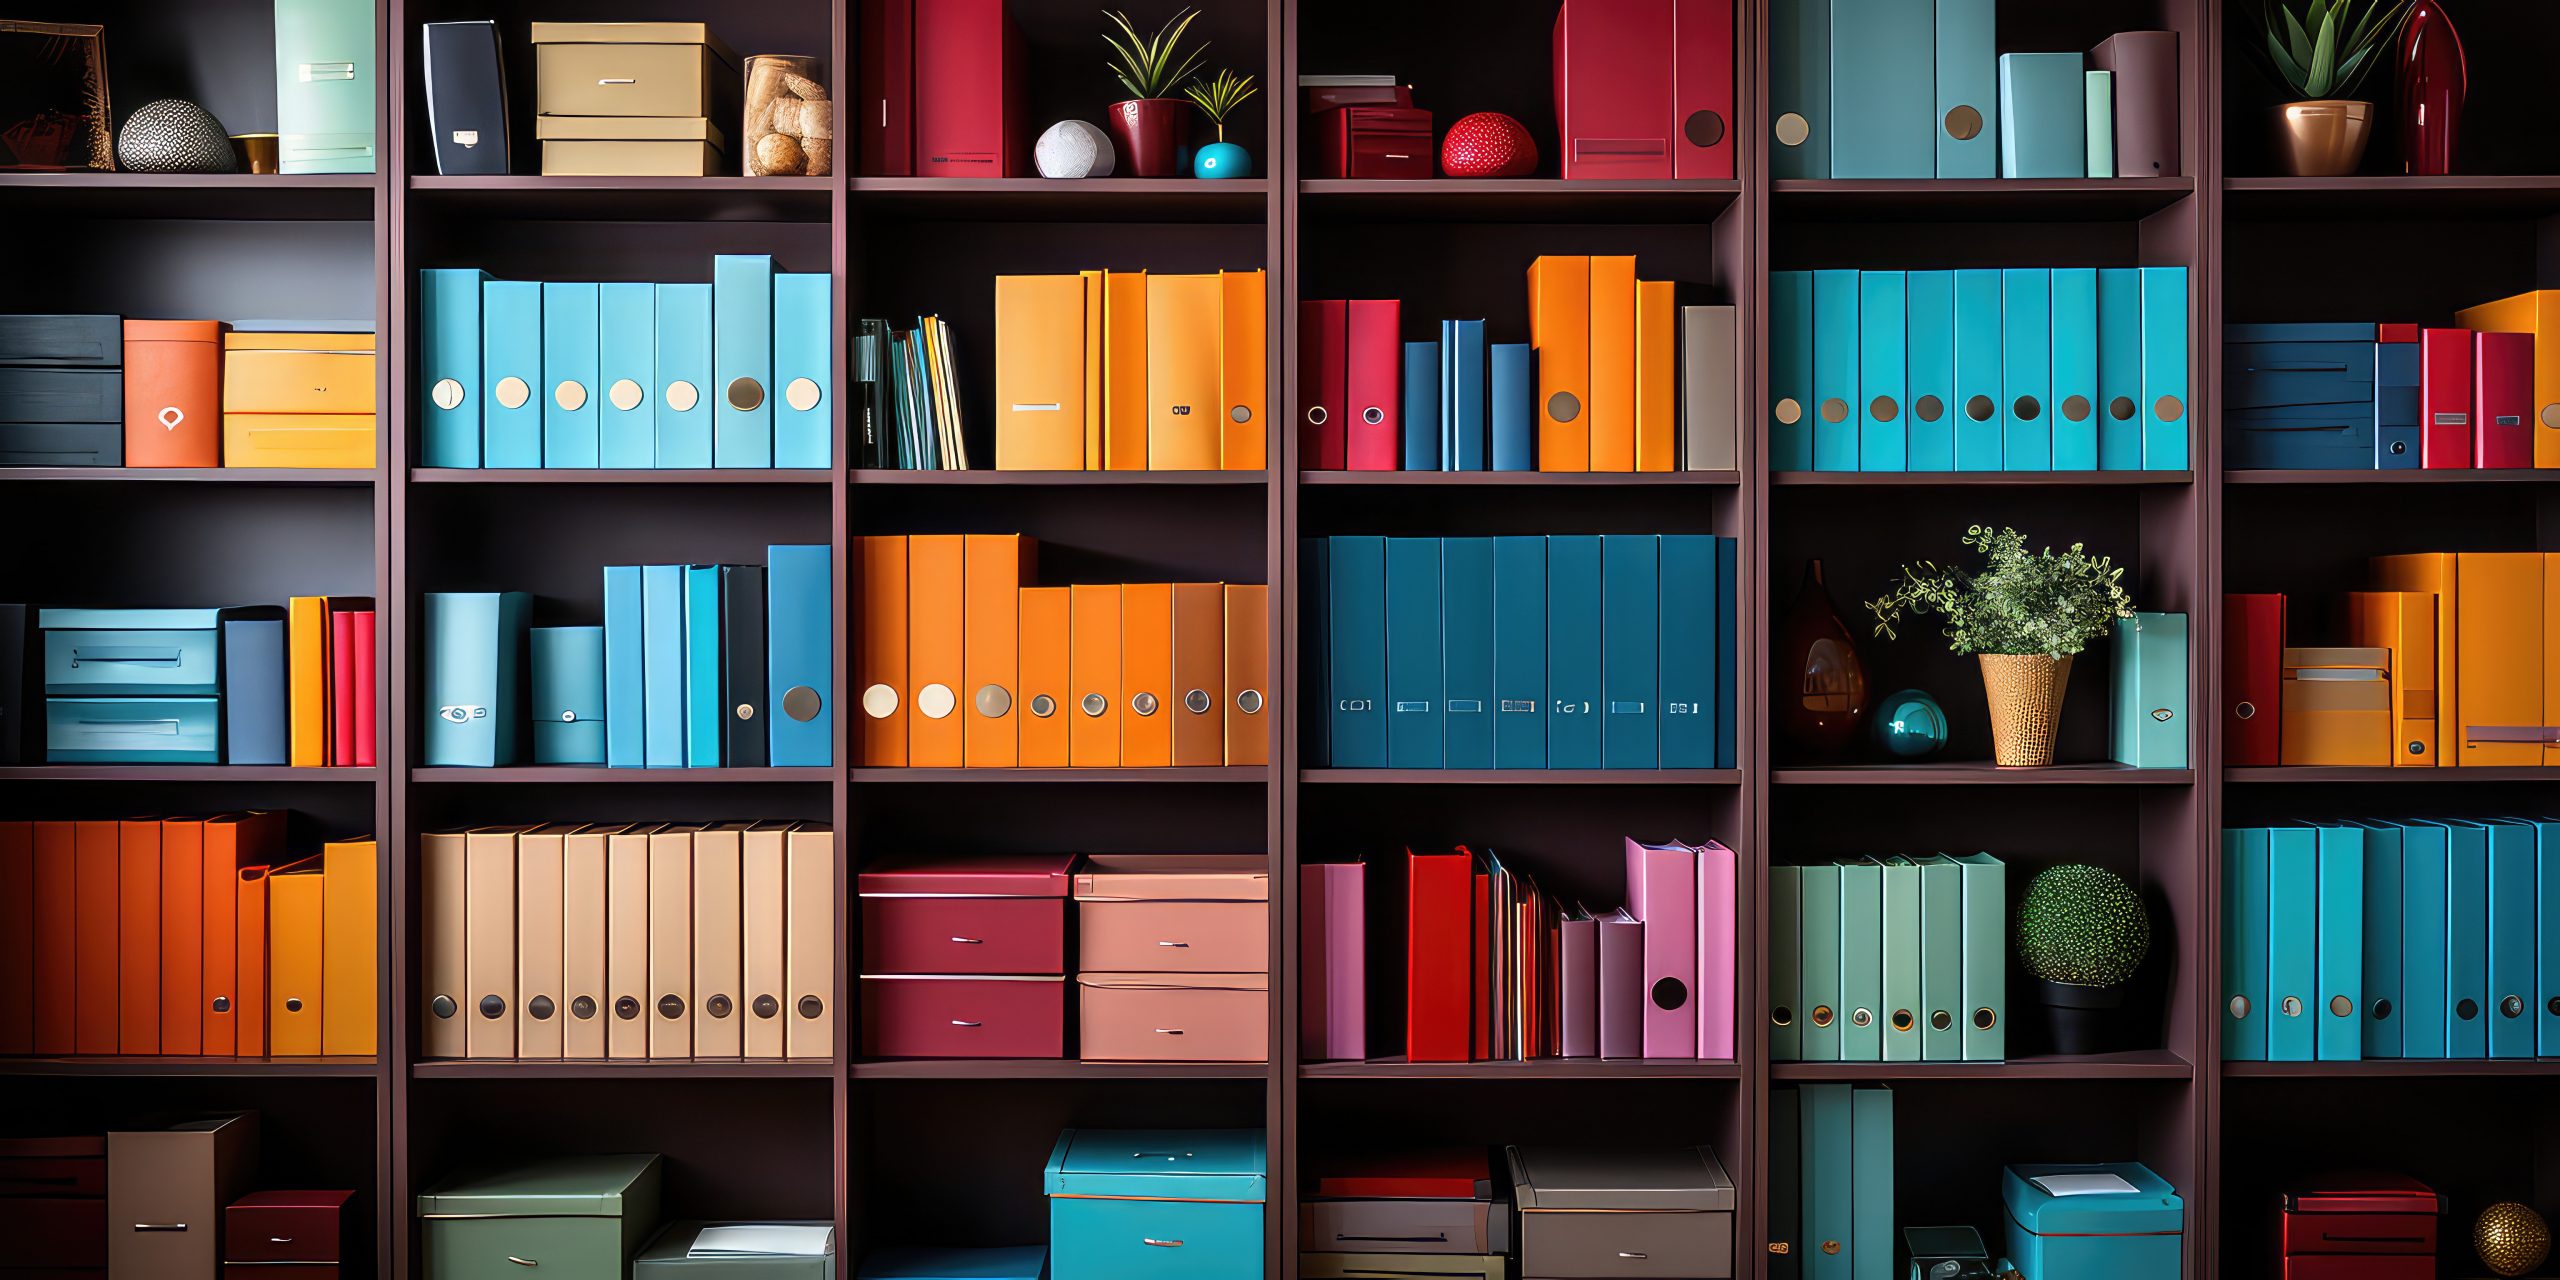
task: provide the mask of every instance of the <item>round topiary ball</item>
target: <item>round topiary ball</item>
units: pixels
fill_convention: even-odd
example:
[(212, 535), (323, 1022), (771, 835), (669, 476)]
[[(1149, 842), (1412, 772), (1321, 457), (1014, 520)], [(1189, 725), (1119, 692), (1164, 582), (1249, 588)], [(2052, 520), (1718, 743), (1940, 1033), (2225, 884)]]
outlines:
[(2022, 961), (2033, 975), (2054, 983), (2098, 987), (2116, 986), (2130, 978), (2147, 955), (2151, 934), (2147, 911), (2140, 896), (2117, 874), (2099, 867), (2067, 863), (2045, 869), (2033, 879), (2017, 913), (2016, 947)]

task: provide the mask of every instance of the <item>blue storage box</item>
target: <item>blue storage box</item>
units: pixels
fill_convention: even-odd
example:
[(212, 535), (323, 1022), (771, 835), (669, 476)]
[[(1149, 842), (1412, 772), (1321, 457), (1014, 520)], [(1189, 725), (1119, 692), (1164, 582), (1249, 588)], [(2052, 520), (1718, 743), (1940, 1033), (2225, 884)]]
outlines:
[(53, 763), (151, 763), (207, 765), (220, 763), (220, 702), (212, 697), (72, 698), (47, 698), (46, 760)]
[(2024, 1280), (2175, 1280), (2181, 1274), (2183, 1201), (2167, 1182), (2139, 1163), (2118, 1163), (2008, 1166), (2004, 1171), (2002, 1192), (2006, 1213), (2006, 1250)]
[(2225, 415), (2225, 466), (2231, 469), (2374, 469), (2376, 454), (2375, 421), (2370, 404), (2316, 404), (2229, 410)]
[(910, 1247), (885, 1249), (872, 1253), (862, 1264), (858, 1280), (1043, 1280), (1046, 1274), (1046, 1248), (1035, 1246), (959, 1248)]
[(222, 628), (224, 621), (281, 621), (283, 610), (269, 606), (222, 609), (43, 609), (38, 612), (47, 713), (46, 759), (58, 763), (160, 763), (213, 764), (222, 762)]
[(606, 729), (604, 683), (604, 628), (597, 626), (531, 628), (531, 704), (534, 762), (539, 765), (605, 766), (606, 762)]
[(2379, 328), (2370, 324), (2256, 324), (2225, 327), (2225, 409), (2316, 404), (2372, 404), (2375, 392), (2375, 347)]
[(1051, 1280), (1259, 1280), (1263, 1275), (1267, 1157), (1261, 1130), (1066, 1130), (1061, 1133), (1044, 1171), (1044, 1191), (1051, 1201)]

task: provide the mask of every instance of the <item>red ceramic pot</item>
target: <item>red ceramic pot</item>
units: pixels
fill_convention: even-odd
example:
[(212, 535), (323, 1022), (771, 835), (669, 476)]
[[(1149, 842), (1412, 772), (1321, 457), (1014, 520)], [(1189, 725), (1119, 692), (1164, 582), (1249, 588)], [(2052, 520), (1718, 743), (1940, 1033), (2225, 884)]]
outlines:
[(1190, 164), (1189, 130), (1195, 109), (1186, 99), (1161, 98), (1128, 100), (1110, 104), (1105, 120), (1127, 175), (1148, 178), (1188, 176)]

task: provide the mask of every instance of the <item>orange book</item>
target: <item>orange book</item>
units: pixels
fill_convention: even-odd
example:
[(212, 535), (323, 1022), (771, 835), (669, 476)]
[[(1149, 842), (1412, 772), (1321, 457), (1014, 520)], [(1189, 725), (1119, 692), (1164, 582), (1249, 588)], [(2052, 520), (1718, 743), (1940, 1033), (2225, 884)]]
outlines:
[(1083, 373), (1082, 388), (1084, 400), (1082, 470), (1104, 470), (1104, 424), (1106, 413), (1105, 308), (1107, 272), (1097, 270), (1080, 271), (1083, 311), (1082, 338)]
[(2462, 553), (2457, 557), (2458, 669), (2463, 676), (2456, 704), (2461, 766), (2540, 765), (2543, 761), (2542, 727), (2544, 723), (2543, 556), (2533, 553)]
[(2453, 553), (2415, 553), (2372, 558), (2369, 566), (2375, 586), (2385, 591), (2427, 593), (2435, 597), (2435, 694), (2438, 711), (2436, 764), (2447, 767), (2463, 764), (2459, 719), (2459, 661), (2460, 594), (2457, 588), (2457, 556)]
[(1553, 472), (1589, 471), (1593, 454), (1589, 410), (1592, 388), (1591, 258), (1578, 256), (1541, 256), (1532, 262), (1528, 275), (1531, 339), (1537, 362), (1538, 470)]
[(33, 824), (31, 881), (34, 898), (33, 928), (33, 1053), (64, 1056), (75, 1052), (77, 943), (76, 936), (76, 843), (74, 823), (63, 821), (41, 821)]
[(234, 1004), (235, 1052), (242, 1057), (264, 1057), (270, 1053), (269, 1027), (270, 961), (268, 865), (244, 865), (237, 874), (234, 965), (236, 996)]
[(2457, 324), (2474, 331), (2527, 333), (2534, 336), (2533, 453), (2536, 468), (2560, 468), (2560, 289), (2533, 291), (2458, 311)]
[(2435, 767), (2439, 762), (2437, 743), (2438, 698), (2436, 689), (2435, 634), (2435, 596), (2417, 592), (2356, 592), (2348, 595), (2353, 645), (2387, 650), (2390, 658), (2392, 741), (2391, 764), (2405, 767)]
[(965, 684), (965, 555), (962, 535), (915, 535), (909, 538), (908, 625), (908, 737), (910, 766), (955, 768), (964, 765), (964, 721), (959, 713)]
[(373, 1056), (377, 1049), (377, 849), (372, 837), (329, 842), (323, 846), (320, 937), (324, 1005), (320, 1025), (321, 1053), (333, 1055)]
[(1104, 390), (1103, 465), (1108, 470), (1147, 470), (1148, 372), (1147, 362), (1148, 278), (1145, 272), (1107, 272), (1104, 279)]
[(1635, 471), (1668, 472), (1678, 468), (1678, 348), (1676, 285), (1667, 281), (1640, 281), (1637, 285), (1635, 324)]
[(269, 1053), (281, 1057), (319, 1056), (323, 1051), (324, 1003), (326, 996), (322, 933), (324, 926), (324, 873), (322, 859), (315, 855), (273, 870), (266, 880), (268, 921)]
[(1172, 587), (1164, 582), (1122, 585), (1121, 664), (1122, 705), (1120, 759), (1121, 767), (1162, 767), (1171, 764), (1172, 644)]
[(32, 1052), (34, 1029), (34, 995), (36, 980), (34, 854), (32, 825), (23, 821), (0, 822), (0, 1054), (23, 1055)]
[(161, 825), (158, 819), (127, 820), (118, 824), (117, 1017), (117, 1052), (129, 1055), (160, 1054), (162, 905)]
[(1070, 690), (1073, 696), (1069, 735), (1072, 768), (1115, 767), (1121, 763), (1120, 720), (1122, 599), (1123, 587), (1113, 584), (1081, 584), (1071, 587)]
[(863, 766), (896, 767), (908, 764), (906, 682), (908, 655), (907, 616), (908, 572), (908, 539), (901, 536), (867, 536), (859, 538), (860, 576), (854, 682), (862, 689), (856, 762)]
[(194, 869), (201, 882), (202, 989), (200, 997), (202, 1052), (209, 1057), (256, 1051), (239, 1049), (241, 888), (243, 868), (269, 865), (282, 857), (285, 815), (278, 810), (216, 816), (203, 822), (200, 860)]
[(160, 825), (161, 856), (159, 1041), (161, 1054), (195, 1057), (203, 1053), (202, 992), (204, 900), (203, 863), (204, 818), (171, 818)]
[(1170, 761), (1175, 766), (1217, 766), (1224, 761), (1224, 590), (1220, 583), (1181, 583), (1172, 586), (1172, 737)]
[(74, 1052), (85, 1055), (116, 1054), (119, 1046), (119, 975), (118, 823), (111, 821), (81, 821), (74, 824), (74, 934), (77, 950), (74, 1010)]
[(1075, 275), (997, 276), (995, 283), (996, 327), (995, 380), (996, 470), (1081, 470), (1084, 466), (1085, 279)]
[(1221, 415), (1223, 435), (1220, 450), (1220, 466), (1227, 470), (1264, 470), (1267, 465), (1266, 419), (1268, 350), (1267, 337), (1267, 276), (1264, 270), (1221, 272), (1223, 311), (1221, 333)]
[(1155, 470), (1220, 470), (1224, 435), (1219, 403), (1222, 376), (1221, 325), (1224, 308), (1223, 288), (1218, 275), (1156, 275), (1147, 277), (1146, 330), (1146, 466)]
[(1018, 601), (1022, 585), (1036, 578), (1037, 540), (1018, 534), (972, 534), (964, 536), (963, 677), (964, 764), (969, 767), (1009, 768), (1017, 764), (1020, 685)]
[(1017, 765), (1024, 768), (1065, 768), (1071, 763), (1069, 746), (1072, 703), (1070, 692), (1070, 587), (1025, 587), (1018, 594), (1018, 746)]
[(328, 654), (331, 642), (327, 598), (299, 595), (288, 600), (288, 727), (290, 764), (298, 768), (324, 767), (328, 764), (330, 727)]
[(1635, 259), (1630, 256), (1593, 256), (1589, 261), (1589, 424), (1590, 470), (1597, 472), (1630, 472), (1636, 469), (1635, 430), (1636, 404), (1636, 296)]
[(1225, 708), (1224, 763), (1231, 765), (1268, 765), (1271, 720), (1266, 713), (1268, 678), (1268, 587), (1260, 584), (1225, 584), (1223, 628)]

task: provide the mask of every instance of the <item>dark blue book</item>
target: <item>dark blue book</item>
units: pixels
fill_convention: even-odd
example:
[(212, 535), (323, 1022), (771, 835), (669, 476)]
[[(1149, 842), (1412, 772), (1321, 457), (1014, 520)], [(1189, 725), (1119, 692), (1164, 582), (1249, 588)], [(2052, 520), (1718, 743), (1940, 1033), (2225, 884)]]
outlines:
[(225, 620), (223, 626), (224, 762), (237, 765), (285, 765), (290, 763), (287, 721), (286, 622), (279, 620)]
[(1487, 469), (1487, 352), (1484, 320), (1443, 320), (1441, 331), (1442, 469), (1454, 471), (1482, 471)]
[(1432, 341), (1404, 343), (1402, 373), (1401, 469), (1408, 472), (1442, 470), (1440, 443), (1440, 344)]
[(1495, 344), (1490, 347), (1488, 413), (1491, 442), (1491, 469), (1497, 471), (1535, 471), (1535, 357), (1528, 344)]

